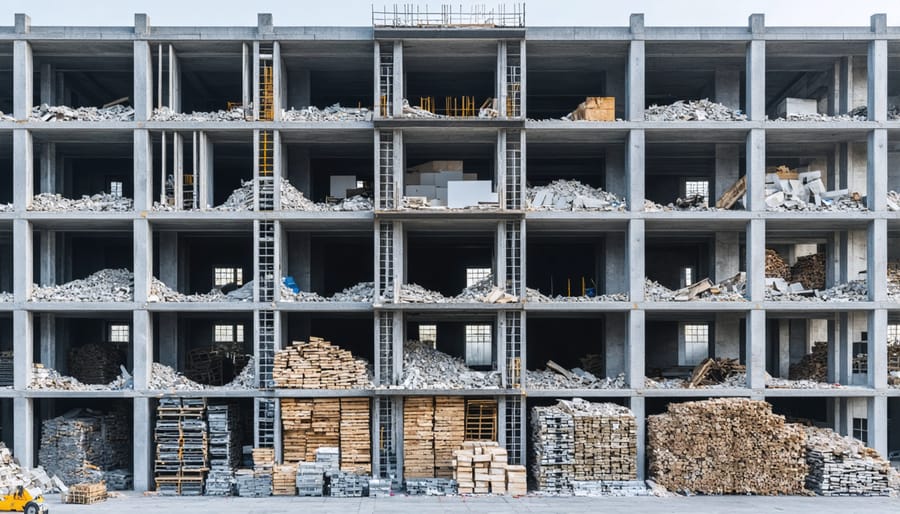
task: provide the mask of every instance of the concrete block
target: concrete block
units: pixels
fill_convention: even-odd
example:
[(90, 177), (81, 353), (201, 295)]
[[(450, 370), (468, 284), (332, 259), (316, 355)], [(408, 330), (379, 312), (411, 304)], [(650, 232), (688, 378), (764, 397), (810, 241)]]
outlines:
[(355, 189), (357, 181), (355, 175), (332, 175), (330, 178), (330, 196), (341, 199), (346, 198), (346, 191), (349, 189)]
[(421, 172), (407, 172), (404, 177), (404, 185), (421, 185)]
[(794, 115), (817, 114), (818, 112), (817, 107), (818, 103), (816, 99), (785, 98), (778, 104), (777, 111), (778, 116), (781, 117), (788, 115)]
[(418, 176), (420, 177), (419, 184), (422, 185), (428, 185), (435, 186), (436, 184), (437, 173), (431, 172), (423, 172)]
[(459, 160), (445, 160), (443, 161), (431, 161), (415, 166), (410, 167), (409, 169), (414, 171), (427, 172), (455, 171), (463, 171), (463, 161)]
[(451, 208), (462, 208), (472, 206), (476, 206), (481, 202), (490, 202), (495, 196), (491, 190), (491, 181), (460, 181), (450, 181), (448, 184), (447, 206)]
[(448, 197), (448, 187), (435, 187), (435, 198), (441, 202), (441, 205), (447, 205)]
[(436, 198), (436, 190), (435, 186), (407, 185), (406, 188), (406, 196), (417, 196), (426, 197), (429, 199)]
[(767, 206), (773, 208), (777, 207), (781, 205), (785, 202), (785, 196), (783, 192), (778, 192), (773, 194), (766, 197), (765, 201)]
[(463, 181), (463, 173), (460, 171), (440, 171), (435, 178), (435, 185), (438, 187), (448, 187), (448, 183), (451, 181)]
[(463, 173), (463, 180), (478, 180), (478, 176), (477, 173)]

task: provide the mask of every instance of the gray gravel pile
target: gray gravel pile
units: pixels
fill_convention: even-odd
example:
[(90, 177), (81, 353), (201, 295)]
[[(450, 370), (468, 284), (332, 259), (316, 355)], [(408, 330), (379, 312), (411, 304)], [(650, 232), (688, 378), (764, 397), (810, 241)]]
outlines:
[(576, 180), (556, 180), (545, 186), (528, 187), (526, 193), (528, 209), (533, 210), (564, 211), (616, 211), (620, 212), (626, 210), (626, 202), (614, 194), (582, 183)]
[(387, 386), (388, 388), (407, 389), (459, 389), (482, 388), (497, 388), (500, 384), (500, 374), (496, 371), (477, 371), (470, 368), (460, 359), (434, 349), (430, 342), (408, 341), (404, 346), (403, 363), (403, 372), (399, 386)]
[(252, 287), (253, 281), (248, 282), (239, 288), (224, 294), (221, 290), (214, 288), (209, 293), (185, 294), (181, 293), (170, 288), (165, 283), (154, 277), (151, 280), (150, 289), (148, 297), (148, 302), (225, 302), (248, 301), (252, 300)]
[(746, 121), (747, 117), (742, 111), (731, 109), (722, 104), (713, 102), (708, 99), (685, 101), (680, 100), (669, 105), (659, 106), (654, 104), (645, 110), (644, 117), (645, 121)]
[(246, 121), (246, 116), (243, 109), (239, 107), (227, 111), (223, 110), (208, 112), (178, 113), (167, 107), (161, 107), (153, 110), (150, 121), (180, 121), (203, 122), (214, 122), (218, 121), (223, 122), (242, 121)]
[(283, 111), (281, 120), (287, 122), (317, 122), (348, 121), (371, 121), (373, 118), (373, 112), (366, 108), (355, 108), (343, 107), (337, 103), (322, 109), (312, 106), (297, 110), (293, 109)]
[(126, 269), (104, 269), (92, 274), (87, 277), (59, 285), (43, 286), (33, 285), (31, 301), (82, 302), (129, 302), (133, 300), (134, 284), (134, 278), (132, 272)]
[(49, 193), (41, 193), (34, 196), (29, 210), (45, 212), (72, 211), (107, 212), (121, 212), (133, 210), (133, 201), (129, 198), (102, 192), (89, 196), (85, 195), (78, 199), (66, 198), (59, 194)]
[(572, 379), (551, 370), (527, 370), (525, 374), (526, 386), (535, 389), (621, 389), (626, 387), (625, 373), (621, 373), (615, 377), (598, 377), (579, 368), (571, 369)]
[(793, 293), (789, 291), (783, 292), (773, 288), (766, 289), (766, 300), (775, 301), (835, 302), (848, 301), (868, 301), (867, 281), (863, 280), (855, 280), (844, 284), (840, 284), (824, 290), (816, 290), (810, 295)]
[(74, 108), (66, 106), (50, 106), (46, 104), (42, 104), (32, 108), (32, 112), (30, 117), (30, 121), (54, 122), (61, 121), (86, 121), (90, 122), (113, 121), (134, 121), (134, 110), (132, 107), (123, 105), (116, 105), (104, 108), (92, 107), (82, 107)]
[(564, 296), (560, 295), (552, 296), (546, 295), (535, 289), (530, 288), (526, 288), (527, 302), (539, 303), (548, 302), (562, 302), (583, 303), (613, 301), (628, 301), (628, 293), (615, 293), (602, 295), (598, 295), (593, 297), (585, 296)]
[(359, 302), (370, 303), (373, 301), (374, 287), (374, 282), (362, 282), (336, 293), (330, 297), (323, 297), (314, 292), (301, 291), (297, 294), (282, 284), (281, 288), (281, 301), (311, 302)]
[(132, 376), (122, 367), (122, 374), (113, 381), (108, 384), (85, 384), (73, 377), (63, 375), (54, 369), (45, 367), (43, 365), (35, 363), (32, 368), (31, 380), (28, 386), (29, 390), (56, 390), (79, 391), (106, 391), (132, 389), (133, 385)]
[(868, 121), (867, 107), (863, 106), (852, 109), (847, 114), (829, 115), (820, 113), (812, 114), (800, 114), (796, 113), (788, 114), (782, 117), (771, 120), (776, 122), (783, 121), (826, 122), (859, 121)]
[(148, 389), (153, 390), (217, 390), (250, 389), (256, 387), (255, 376), (255, 359), (251, 356), (246, 366), (236, 378), (224, 386), (212, 386), (198, 383), (189, 379), (179, 372), (168, 366), (156, 362), (152, 363), (151, 374)]

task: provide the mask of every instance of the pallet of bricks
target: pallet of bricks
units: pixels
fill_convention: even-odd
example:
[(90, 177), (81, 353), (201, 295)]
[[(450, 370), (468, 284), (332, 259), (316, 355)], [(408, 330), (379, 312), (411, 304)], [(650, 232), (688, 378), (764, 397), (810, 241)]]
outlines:
[(370, 401), (366, 398), (323, 398), (311, 399), (283, 398), (281, 405), (283, 460), (287, 462), (316, 462), (316, 450), (322, 447), (340, 448), (340, 470), (362, 474), (371, 474)]
[(108, 495), (106, 485), (102, 482), (97, 483), (87, 483), (75, 484), (69, 487), (64, 496), (66, 504), (82, 504), (87, 505), (97, 503), (106, 500)]
[(868, 448), (861, 442), (850, 437), (842, 436), (829, 429), (806, 427), (806, 462), (809, 468), (809, 472), (806, 478), (806, 487), (818, 494), (825, 496), (891, 496), (894, 492), (891, 482), (896, 471), (891, 468), (891, 463), (879, 455), (875, 450)]
[(273, 472), (275, 465), (275, 451), (271, 448), (252, 448), (252, 455), (253, 469), (240, 469), (235, 472), (235, 487), (238, 496), (245, 497), (266, 497), (272, 495), (273, 491)]
[(205, 420), (206, 400), (199, 398), (160, 398), (157, 410), (157, 418), (155, 430), (156, 453), (155, 468), (155, 477), (158, 493), (164, 495), (199, 495), (203, 493), (205, 474), (208, 470), (207, 456), (208, 452), (207, 428)]
[(238, 439), (239, 425), (238, 406), (234, 404), (226, 404), (224, 405), (208, 405), (207, 410), (207, 419), (209, 435), (209, 472), (206, 478), (205, 489), (205, 494), (209, 496), (229, 496), (233, 494), (234, 484), (234, 469), (240, 464), (241, 450)]

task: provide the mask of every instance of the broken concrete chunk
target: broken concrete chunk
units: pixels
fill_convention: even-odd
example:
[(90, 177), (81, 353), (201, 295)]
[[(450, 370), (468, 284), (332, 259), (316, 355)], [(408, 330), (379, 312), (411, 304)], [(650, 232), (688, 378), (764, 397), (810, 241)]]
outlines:
[(644, 115), (645, 121), (746, 121), (747, 117), (742, 111), (732, 109), (722, 104), (713, 102), (708, 99), (692, 101), (678, 101), (672, 104), (663, 106), (653, 105), (646, 109)]
[(130, 211), (134, 208), (132, 199), (102, 192), (91, 196), (86, 195), (78, 199), (63, 198), (61, 194), (47, 193), (41, 193), (34, 196), (29, 210), (34, 211), (52, 212), (71, 211), (110, 212), (119, 212)]
[(34, 284), (30, 301), (75, 302), (129, 302), (133, 300), (134, 280), (132, 272), (126, 269), (105, 269), (94, 273), (85, 278), (58, 285), (40, 286)]
[(29, 121), (55, 122), (60, 121), (86, 121), (90, 122), (113, 121), (134, 121), (134, 110), (132, 107), (119, 104), (108, 107), (82, 107), (74, 108), (66, 106), (50, 106), (46, 104), (33, 107)]
[(556, 180), (545, 186), (527, 187), (526, 194), (528, 209), (533, 210), (576, 211), (588, 210), (612, 212), (617, 211), (621, 212), (626, 209), (626, 202), (615, 195), (599, 188), (595, 188), (576, 180)]

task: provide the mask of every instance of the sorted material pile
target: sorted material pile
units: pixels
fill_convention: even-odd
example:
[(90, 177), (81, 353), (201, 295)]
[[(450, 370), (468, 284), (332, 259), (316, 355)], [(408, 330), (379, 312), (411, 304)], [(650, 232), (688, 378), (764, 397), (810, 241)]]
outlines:
[(101, 502), (106, 500), (108, 495), (105, 482), (98, 482), (96, 483), (79, 483), (70, 486), (66, 492), (64, 501), (68, 504), (79, 504), (88, 505)]
[(10, 292), (0, 292), (0, 303), (5, 302), (13, 302), (14, 300), (14, 294)]
[[(343, 199), (336, 203), (317, 203), (310, 200), (299, 190), (292, 185), (288, 180), (282, 177), (280, 189), (281, 210), (290, 210), (316, 212), (339, 211), (368, 211), (373, 209), (373, 205), (370, 199), (358, 195)], [(233, 191), (223, 204), (217, 206), (212, 210), (234, 212), (252, 210), (255, 202), (254, 181), (250, 180), (242, 183), (241, 187)], [(169, 210), (168, 206), (160, 206), (160, 210)]]
[(731, 378), (742, 374), (746, 375), (746, 367), (739, 363), (738, 359), (720, 358), (705, 358), (693, 370), (691, 376), (687, 382), (686, 387), (691, 388), (727, 383)]
[(102, 192), (90, 196), (84, 195), (79, 199), (64, 198), (61, 194), (47, 193), (41, 193), (33, 197), (29, 210), (41, 212), (81, 211), (86, 212), (124, 212), (133, 210), (133, 200), (122, 196)]
[(650, 279), (645, 279), (645, 286), (644, 293), (646, 301), (728, 301), (735, 302), (746, 301), (744, 294), (746, 283), (745, 273), (741, 272), (737, 275), (718, 284), (714, 284), (707, 278), (683, 288), (674, 291)]
[(367, 398), (346, 398), (342, 399), (320, 398), (314, 399), (282, 398), (281, 403), (281, 411), (283, 450), (283, 460), (287, 462), (305, 461), (310, 462), (316, 460), (318, 450), (324, 447), (340, 449), (338, 466), (344, 471), (363, 473), (371, 473), (371, 462), (370, 407)]
[(156, 443), (155, 477), (157, 490), (162, 495), (202, 495), (204, 488), (204, 481), (208, 465), (208, 452), (207, 425), (205, 421), (206, 398), (161, 397), (158, 405), (154, 439)]
[(357, 302), (370, 303), (373, 301), (374, 289), (374, 282), (362, 282), (335, 293), (330, 297), (323, 297), (314, 292), (298, 291), (296, 292), (283, 283), (281, 289), (281, 301), (312, 302)]
[(780, 278), (786, 281), (792, 281), (792, 273), (791, 268), (783, 258), (774, 250), (770, 249), (766, 249), (765, 274), (766, 278)]
[(371, 383), (368, 373), (366, 361), (354, 358), (352, 353), (317, 337), (311, 337), (309, 342), (297, 341), (287, 348), (277, 352), (275, 356), (273, 374), (276, 387), (292, 389), (358, 389), (370, 387)]
[(208, 496), (231, 496), (234, 488), (234, 468), (240, 464), (241, 450), (238, 438), (240, 429), (239, 424), (238, 406), (234, 403), (224, 405), (208, 405), (207, 410), (207, 419), (209, 434), (209, 463), (210, 469), (206, 481), (204, 494)]
[(299, 496), (308, 497), (320, 497), (324, 495), (324, 491), (325, 481), (324, 477), (325, 473), (324, 464), (316, 462), (299, 462), (298, 471), (296, 477), (296, 486)]
[(126, 269), (103, 269), (84, 278), (58, 285), (43, 286), (33, 285), (31, 301), (82, 302), (129, 302), (133, 300), (134, 280), (132, 272)]
[(321, 110), (314, 106), (306, 107), (298, 110), (294, 109), (286, 110), (282, 112), (281, 120), (287, 122), (310, 122), (333, 121), (371, 121), (373, 118), (373, 112), (366, 108), (360, 107), (356, 108), (342, 107), (338, 102)]
[(189, 121), (193, 122), (198, 121), (202, 122), (219, 121), (246, 121), (247, 116), (242, 107), (237, 107), (227, 111), (223, 110), (208, 112), (179, 113), (174, 111), (168, 107), (164, 107), (154, 109), (149, 121)]
[[(775, 284), (775, 288), (766, 288), (766, 299), (778, 301), (822, 301), (839, 302), (852, 301), (868, 301), (868, 289), (866, 280), (856, 280), (843, 284), (839, 284), (828, 289), (811, 291), (800, 289), (797, 293), (789, 286), (786, 288), (779, 284)], [(780, 279), (771, 279), (777, 281)]]
[[(239, 288), (226, 293), (217, 288), (212, 289), (209, 293), (184, 294), (170, 288), (165, 283), (154, 277), (151, 280), (148, 302), (211, 302), (234, 301), (248, 301), (252, 300), (252, 281)], [(248, 296), (246, 293), (248, 286), (251, 294)]]
[(463, 360), (449, 355), (434, 349), (431, 343), (415, 341), (407, 341), (404, 346), (403, 359), (403, 371), (399, 386), (388, 386), (392, 388), (411, 389), (455, 389), (496, 388), (500, 386), (500, 374), (496, 371), (478, 371), (470, 369)]
[(58, 476), (65, 484), (76, 484), (84, 482), (98, 482), (104, 478), (103, 471), (130, 466), (129, 453), (125, 450), (131, 446), (132, 436), (128, 415), (124, 412), (103, 413), (85, 409), (76, 409), (61, 416), (45, 420), (42, 425), (38, 461), (49, 474)]
[(853, 109), (845, 114), (830, 115), (819, 113), (798, 113), (800, 112), (787, 113), (782, 117), (777, 118), (770, 121), (804, 121), (827, 122), (854, 121), (868, 121), (867, 106), (862, 106)]
[[(451, 297), (445, 297), (442, 293), (429, 290), (417, 284), (405, 284), (401, 285), (399, 296), (399, 303), (513, 303), (518, 301), (518, 297), (507, 293), (495, 285), (493, 275), (489, 275), (479, 281), (463, 289), (458, 295)], [(392, 290), (384, 293), (385, 299), (392, 298)]]
[(235, 488), (238, 496), (243, 497), (267, 497), (272, 495), (273, 484), (271, 472), (265, 473), (258, 473), (250, 469), (240, 469), (235, 472)]
[(789, 366), (789, 378), (792, 380), (810, 380), (818, 382), (823, 382), (827, 380), (828, 360), (828, 341), (819, 341), (814, 343), (811, 353), (806, 355), (798, 362)]
[(545, 302), (571, 302), (575, 303), (586, 302), (598, 302), (621, 301), (627, 301), (628, 297), (627, 293), (615, 293), (591, 296), (565, 296), (561, 295), (551, 296), (546, 295), (536, 289), (526, 288), (526, 298), (528, 302), (538, 303)]
[(59, 489), (54, 483), (59, 481), (59, 479), (52, 480), (45, 470), (40, 466), (31, 470), (20, 467), (17, 460), (3, 442), (0, 442), (0, 494), (8, 494), (14, 491), (19, 485), (28, 488), (38, 488), (45, 492), (51, 492)]
[(568, 493), (571, 489), (571, 480), (574, 473), (575, 448), (574, 437), (574, 421), (571, 415), (558, 406), (548, 406), (532, 408), (531, 423), (533, 447), (532, 472), (539, 490), (552, 493)]
[(73, 348), (69, 353), (68, 367), (72, 377), (85, 384), (107, 384), (116, 380), (120, 373), (121, 366), (127, 362), (125, 354), (113, 344), (103, 344), (91, 343)]
[(154, 362), (151, 367), (151, 374), (148, 386), (149, 390), (204, 390), (227, 389), (247, 389), (256, 387), (255, 380), (255, 363), (252, 356), (242, 372), (229, 383), (223, 386), (212, 386), (198, 383), (189, 379), (181, 373), (168, 366)]
[(739, 110), (733, 110), (722, 104), (713, 102), (708, 99), (684, 102), (680, 100), (665, 106), (652, 105), (644, 111), (644, 121), (747, 121), (747, 116)]
[(647, 426), (650, 477), (660, 485), (671, 491), (686, 491), (708, 494), (799, 494), (803, 492), (808, 468), (805, 459), (806, 432), (802, 426), (785, 423), (784, 417), (772, 413), (771, 405), (765, 402), (739, 398), (722, 398), (686, 403), (670, 403), (666, 413), (649, 417)]
[(404, 400), (403, 423), (404, 449), (404, 476), (410, 478), (451, 478), (453, 474), (453, 452), (461, 445), (465, 438), (465, 425), (466, 405), (464, 397), (409, 397)]
[(785, 170), (774, 173), (766, 173), (765, 182), (765, 203), (768, 211), (866, 211), (867, 207), (860, 194), (846, 189), (828, 191), (821, 178), (822, 172), (817, 170), (797, 173), (789, 170)]
[[(644, 200), (644, 212), (651, 212), (691, 211), (715, 211), (720, 209), (709, 206), (706, 197), (698, 195), (693, 195), (683, 199), (679, 197), (676, 200), (665, 205), (654, 202), (648, 199)], [(722, 210), (728, 210), (723, 208)]]
[(800, 283), (806, 289), (824, 289), (826, 276), (825, 270), (826, 264), (826, 257), (824, 253), (817, 253), (798, 257), (795, 264), (791, 269), (791, 281)]
[(329, 496), (342, 498), (359, 497), (364, 496), (370, 479), (370, 475), (339, 471), (335, 472), (333, 471), (326, 474), (328, 481), (327, 492)]
[(101, 108), (95, 107), (82, 107), (74, 108), (62, 105), (60, 106), (50, 106), (46, 104), (42, 104), (39, 106), (33, 106), (30, 121), (42, 121), (46, 122), (69, 121), (87, 121), (91, 122), (110, 121), (134, 121), (134, 110), (132, 107), (119, 104)]
[(296, 480), (298, 467), (297, 464), (284, 464), (280, 465), (274, 465), (272, 471), (272, 496), (293, 496), (297, 494)]
[(409, 478), (405, 480), (406, 491), (408, 495), (415, 496), (443, 496), (454, 495), (458, 493), (457, 484), (455, 480), (446, 478)]
[(87, 391), (117, 390), (132, 389), (133, 385), (132, 377), (127, 371), (120, 367), (121, 373), (116, 379), (107, 384), (84, 384), (73, 377), (63, 375), (51, 368), (47, 368), (39, 363), (34, 363), (32, 367), (31, 379), (27, 389), (36, 390), (54, 390)]
[(809, 468), (809, 473), (806, 479), (806, 488), (824, 496), (891, 496), (894, 491), (891, 486), (891, 475), (896, 472), (891, 469), (891, 463), (879, 455), (877, 451), (867, 447), (858, 440), (840, 435), (829, 429), (813, 427), (806, 427), (807, 436), (806, 445), (806, 461)]
[(621, 212), (626, 210), (626, 201), (613, 194), (599, 188), (595, 188), (576, 180), (556, 180), (545, 186), (528, 187), (526, 191), (528, 210), (571, 211), (614, 211)]
[(461, 447), (453, 452), (454, 458), (454, 479), (457, 483), (459, 494), (507, 494), (506, 484), (507, 480), (506, 471), (508, 460), (507, 450), (499, 447), (497, 441), (467, 441), (462, 443)]
[(526, 384), (529, 388), (542, 389), (618, 389), (626, 387), (625, 374), (621, 373), (615, 377), (605, 377), (601, 378), (590, 372), (580, 368), (566, 369), (551, 361), (547, 361), (547, 370), (526, 370)]

